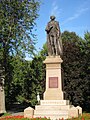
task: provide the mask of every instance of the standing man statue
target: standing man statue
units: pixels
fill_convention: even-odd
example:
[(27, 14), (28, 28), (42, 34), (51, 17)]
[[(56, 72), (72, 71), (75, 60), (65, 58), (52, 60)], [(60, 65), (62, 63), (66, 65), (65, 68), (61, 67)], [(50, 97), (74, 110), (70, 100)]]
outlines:
[(48, 54), (50, 56), (55, 56), (59, 55), (62, 56), (62, 47), (61, 34), (59, 24), (56, 20), (55, 22), (55, 16), (50, 16), (50, 20), (51, 19), (49, 23), (48, 21), (48, 23), (45, 30), (47, 34), (47, 40)]

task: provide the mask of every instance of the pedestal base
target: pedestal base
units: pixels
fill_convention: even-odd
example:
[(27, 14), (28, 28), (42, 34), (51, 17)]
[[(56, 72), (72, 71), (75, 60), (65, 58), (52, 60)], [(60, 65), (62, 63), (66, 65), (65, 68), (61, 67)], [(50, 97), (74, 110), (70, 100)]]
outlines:
[(63, 92), (61, 91), (59, 90), (61, 89), (57, 89), (51, 88), (53, 89), (49, 89), (44, 92), (44, 100), (63, 100), (64, 98)]
[(50, 118), (52, 120), (56, 120), (57, 119), (58, 120), (63, 118), (64, 120), (70, 118), (74, 117), (78, 117), (79, 115), (79, 109), (78, 108), (73, 106), (74, 105), (70, 105), (69, 100), (41, 100), (40, 103), (40, 105), (36, 105), (35, 108), (34, 113), (34, 117), (43, 117), (41, 118), (45, 117)]
[(24, 117), (33, 118), (31, 117), (37, 118), (35, 117), (50, 118), (52, 120), (57, 120), (55, 119), (59, 120), (63, 118), (64, 120), (70, 118), (75, 117), (79, 117), (77, 116), (82, 115), (82, 108), (78, 106), (79, 107), (75, 107), (72, 105), (70, 105), (69, 100), (41, 100), (40, 103), (40, 105), (36, 105), (35, 108), (35, 110), (31, 109), (31, 106), (29, 109), (29, 107), (24, 110)]

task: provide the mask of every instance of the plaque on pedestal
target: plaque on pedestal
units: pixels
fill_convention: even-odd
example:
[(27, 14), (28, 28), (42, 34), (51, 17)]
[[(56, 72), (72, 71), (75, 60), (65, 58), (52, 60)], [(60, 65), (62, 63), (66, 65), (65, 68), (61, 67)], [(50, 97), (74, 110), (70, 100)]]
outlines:
[(49, 77), (49, 88), (58, 88), (58, 77)]

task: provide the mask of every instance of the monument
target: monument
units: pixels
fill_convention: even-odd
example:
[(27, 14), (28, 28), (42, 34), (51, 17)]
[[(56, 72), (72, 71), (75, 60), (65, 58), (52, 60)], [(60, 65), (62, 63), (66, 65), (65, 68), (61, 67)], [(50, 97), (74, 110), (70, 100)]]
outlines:
[(56, 20), (55, 22), (55, 16), (50, 16), (51, 21), (49, 22), (48, 23), (45, 30), (46, 30), (47, 34), (47, 40), (48, 56), (47, 55), (46, 60), (44, 62), (46, 65), (46, 90), (44, 94), (44, 100), (63, 100), (62, 84), (61, 75), (61, 66), (62, 60), (60, 56), (62, 56), (62, 47), (61, 34), (59, 24)]
[(35, 108), (35, 110), (29, 107), (24, 110), (24, 116), (27, 117), (45, 117), (49, 118), (53, 120), (58, 120), (62, 118), (67, 119), (73, 117), (78, 117), (81, 113), (82, 115), (82, 108), (78, 106), (79, 107), (74, 107), (74, 106), (70, 104), (69, 100), (65, 100), (63, 91), (62, 84), (61, 68), (61, 63), (64, 61), (62, 60), (63, 50), (61, 38), (61, 34), (59, 24), (56, 20), (55, 22), (55, 16), (51, 16), (50, 19), (52, 19), (48, 23), (45, 30), (47, 34), (47, 41), (48, 55), (43, 63), (46, 64), (46, 89), (43, 96), (43, 100), (40, 100), (40, 105), (36, 105)]
[(5, 100), (4, 87), (4, 80), (3, 71), (4, 71), (1, 66), (0, 64), (0, 114), (7, 112), (5, 110)]

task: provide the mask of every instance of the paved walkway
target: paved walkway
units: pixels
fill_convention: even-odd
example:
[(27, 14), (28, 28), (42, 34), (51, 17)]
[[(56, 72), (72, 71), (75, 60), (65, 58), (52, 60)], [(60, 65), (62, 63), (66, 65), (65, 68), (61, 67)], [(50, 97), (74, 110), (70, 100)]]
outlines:
[(11, 113), (12, 116), (16, 116), (20, 115), (23, 116), (24, 114), (24, 112), (19, 112), (15, 113)]
[(10, 109), (6, 111), (9, 113), (14, 116), (19, 115), (24, 115), (24, 109), (28, 107), (26, 106), (24, 106), (20, 104), (15, 104), (11, 105)]
[(15, 116), (21, 115), (22, 117), (24, 114), (24, 109), (28, 107), (29, 106), (24, 106), (19, 104), (15, 104), (13, 106), (12, 104), (9, 108), (11, 109), (6, 110), (7, 113), (11, 113), (9, 114)]

